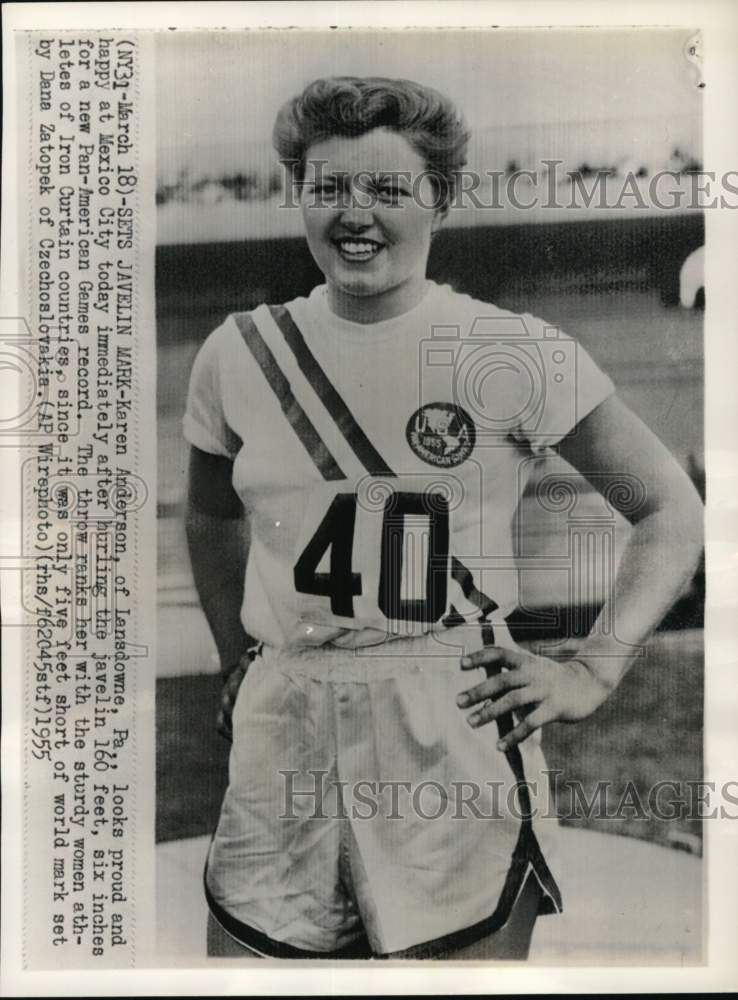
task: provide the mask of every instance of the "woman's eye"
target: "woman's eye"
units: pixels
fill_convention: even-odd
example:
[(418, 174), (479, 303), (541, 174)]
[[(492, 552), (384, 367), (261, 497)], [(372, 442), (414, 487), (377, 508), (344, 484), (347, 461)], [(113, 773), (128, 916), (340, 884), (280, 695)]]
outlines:
[(384, 185), (380, 185), (378, 189), (380, 196), (387, 199), (396, 200), (408, 193), (404, 188), (394, 184), (386, 184)]
[(325, 183), (321, 184), (310, 185), (307, 192), (310, 196), (314, 203), (319, 205), (327, 203), (334, 203), (336, 199), (338, 189), (335, 184)]

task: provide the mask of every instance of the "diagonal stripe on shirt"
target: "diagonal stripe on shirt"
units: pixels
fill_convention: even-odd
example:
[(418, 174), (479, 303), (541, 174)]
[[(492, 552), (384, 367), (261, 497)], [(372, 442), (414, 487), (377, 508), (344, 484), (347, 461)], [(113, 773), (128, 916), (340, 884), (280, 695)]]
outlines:
[(294, 396), (290, 383), (280, 368), (278, 363), (249, 314), (239, 313), (232, 315), (245, 342), (262, 371), (268, 383), (279, 401), (281, 408), (290, 425), (325, 480), (342, 480), (347, 478), (326, 446), (315, 427)]
[(496, 602), (477, 589), (471, 572), (456, 556), (451, 557), (451, 576), (459, 585), (465, 597), (480, 610), (483, 621), (493, 611), (498, 609)]
[(387, 464), (368, 438), (310, 350), (302, 334), (288, 310), (283, 306), (269, 306), (270, 313), (284, 336), (301, 370), (319, 397), (354, 453), (370, 474), (374, 475), (395, 476), (394, 472)]

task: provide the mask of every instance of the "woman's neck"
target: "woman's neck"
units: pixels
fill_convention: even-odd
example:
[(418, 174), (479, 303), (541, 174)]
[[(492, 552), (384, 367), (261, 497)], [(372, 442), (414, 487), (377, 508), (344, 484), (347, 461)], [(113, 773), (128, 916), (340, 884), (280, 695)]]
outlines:
[(328, 284), (328, 303), (332, 312), (343, 319), (362, 324), (372, 324), (395, 318), (408, 312), (421, 302), (427, 293), (430, 282), (423, 277), (407, 285), (400, 285), (381, 295), (353, 295)]

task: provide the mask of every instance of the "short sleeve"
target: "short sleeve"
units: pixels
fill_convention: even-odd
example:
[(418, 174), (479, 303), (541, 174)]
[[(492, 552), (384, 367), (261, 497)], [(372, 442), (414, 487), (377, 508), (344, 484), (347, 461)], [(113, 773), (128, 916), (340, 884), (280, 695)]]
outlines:
[(600, 369), (589, 354), (576, 340), (538, 318), (526, 314), (521, 317), (528, 332), (527, 342), (523, 348), (530, 361), (527, 373), (530, 389), (526, 406), (521, 408), (520, 419), (511, 433), (515, 439), (528, 445), (534, 453), (539, 453), (556, 444), (569, 434), (584, 417), (616, 391), (609, 376)]
[(191, 444), (205, 452), (234, 459), (241, 447), (241, 440), (226, 420), (226, 406), (224, 396), (224, 372), (228, 371), (229, 355), (233, 342), (232, 322), (230, 318), (206, 338), (196, 356), (191, 373), (185, 413), (183, 419), (183, 431), (185, 439)]

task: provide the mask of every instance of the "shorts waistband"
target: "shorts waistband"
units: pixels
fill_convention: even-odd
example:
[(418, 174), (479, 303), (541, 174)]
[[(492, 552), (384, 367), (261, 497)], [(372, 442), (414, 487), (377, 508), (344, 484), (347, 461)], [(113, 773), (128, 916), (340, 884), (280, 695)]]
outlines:
[[(263, 645), (261, 653), (264, 662), (288, 674), (297, 674), (321, 680), (364, 682), (381, 678), (419, 673), (460, 672), (460, 656), (482, 647), (481, 635), (478, 629), (457, 628), (440, 634), (429, 633), (419, 637), (401, 637), (376, 645), (349, 648), (332, 645), (284, 648)], [(506, 627), (495, 624), (495, 642), (500, 645), (516, 647)]]

